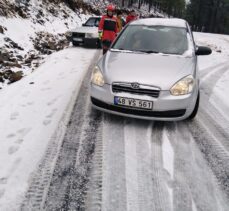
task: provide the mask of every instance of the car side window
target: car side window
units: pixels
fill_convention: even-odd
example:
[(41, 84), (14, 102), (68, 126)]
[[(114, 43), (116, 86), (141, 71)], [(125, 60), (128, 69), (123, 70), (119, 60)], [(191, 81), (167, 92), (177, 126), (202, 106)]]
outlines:
[(95, 20), (97, 19), (93, 18), (92, 18), (88, 19), (88, 21), (84, 24), (87, 26), (91, 27), (95, 26)]

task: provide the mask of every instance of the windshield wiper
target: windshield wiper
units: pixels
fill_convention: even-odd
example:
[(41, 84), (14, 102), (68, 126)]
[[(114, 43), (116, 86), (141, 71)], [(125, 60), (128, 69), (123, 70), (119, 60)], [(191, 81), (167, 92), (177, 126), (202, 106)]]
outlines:
[(150, 50), (137, 50), (137, 51), (149, 54), (158, 54), (159, 52), (158, 51)]
[(132, 50), (120, 48), (114, 49), (116, 48), (111, 48), (111, 50), (116, 51), (120, 51), (132, 53), (138, 53), (138, 52), (150, 54), (152, 53), (156, 54), (160, 53), (158, 51), (148, 50), (140, 50), (130, 49)]

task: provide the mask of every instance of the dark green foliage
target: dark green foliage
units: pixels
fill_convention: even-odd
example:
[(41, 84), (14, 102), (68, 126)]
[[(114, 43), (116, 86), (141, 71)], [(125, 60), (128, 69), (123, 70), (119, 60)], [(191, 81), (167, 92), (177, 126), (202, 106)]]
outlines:
[(133, 4), (138, 5), (138, 9), (140, 9), (143, 4), (147, 4), (148, 6), (148, 11), (149, 11), (153, 8), (155, 10), (167, 13), (169, 16), (182, 17), (184, 16), (185, 10), (185, 0), (118, 0), (120, 1), (115, 1), (122, 7), (129, 7), (133, 5)]
[(190, 3), (187, 8), (186, 15), (187, 20), (189, 21), (195, 31), (202, 31), (216, 33), (220, 33), (229, 34), (229, 0), (191, 0)]

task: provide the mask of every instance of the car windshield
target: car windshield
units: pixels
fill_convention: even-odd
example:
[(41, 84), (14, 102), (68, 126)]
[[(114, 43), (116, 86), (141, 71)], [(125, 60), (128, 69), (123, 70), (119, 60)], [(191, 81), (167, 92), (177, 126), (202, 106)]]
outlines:
[(98, 18), (89, 18), (85, 24), (85, 26), (94, 27), (98, 27), (100, 19)]
[(181, 55), (188, 50), (187, 30), (184, 28), (165, 26), (156, 26), (134, 25), (129, 25), (123, 32), (114, 44), (113, 43), (112, 49), (124, 50), (140, 52), (151, 53), (177, 54)]

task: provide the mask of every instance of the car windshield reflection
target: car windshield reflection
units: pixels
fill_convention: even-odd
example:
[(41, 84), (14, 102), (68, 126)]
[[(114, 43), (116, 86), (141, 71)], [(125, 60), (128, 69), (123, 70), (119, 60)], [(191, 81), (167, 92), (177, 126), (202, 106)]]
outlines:
[(134, 25), (129, 25), (123, 32), (115, 43), (113, 44), (112, 49), (119, 49), (126, 50), (134, 52), (149, 53), (155, 53), (174, 54), (183, 55), (188, 49), (188, 45), (187, 32), (185, 28), (174, 27), (164, 26), (156, 26)]

